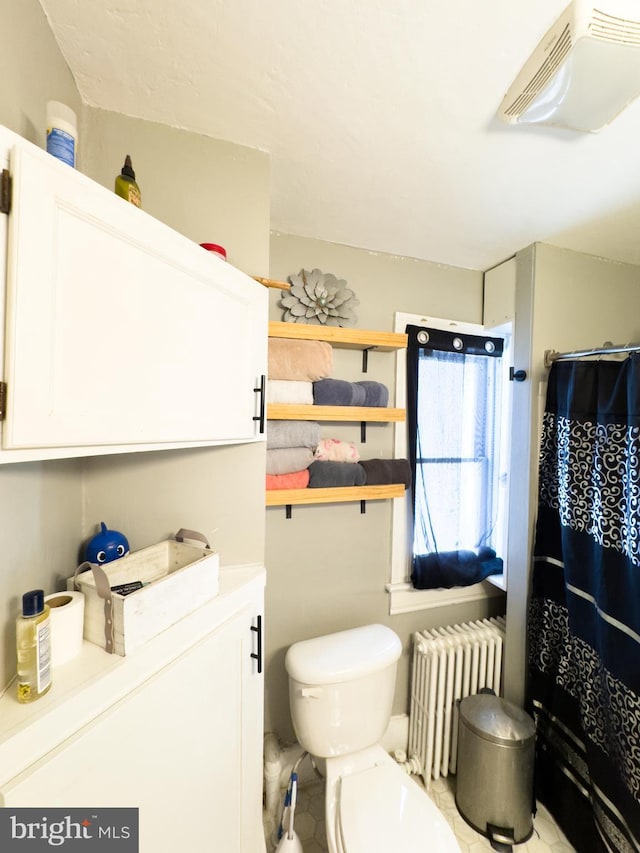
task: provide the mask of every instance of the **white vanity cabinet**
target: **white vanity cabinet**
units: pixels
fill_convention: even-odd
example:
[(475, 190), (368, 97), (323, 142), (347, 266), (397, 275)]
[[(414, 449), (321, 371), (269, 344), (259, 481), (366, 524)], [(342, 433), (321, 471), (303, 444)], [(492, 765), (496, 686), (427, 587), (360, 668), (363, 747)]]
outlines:
[(0, 253), (6, 254), (6, 286), (0, 290), (4, 318), (0, 354), (4, 397), (0, 462), (152, 449), (255, 441), (264, 438), (263, 400), (260, 389), (266, 369), (268, 296), (262, 285), (131, 204), (4, 128), (0, 128), (0, 154), (12, 183), (9, 213), (0, 215)]
[(8, 807), (139, 807), (140, 853), (174, 853), (179, 850), (201, 853), (259, 853), (265, 849), (262, 821), (262, 759), (263, 675), (259, 672), (265, 573), (263, 568), (248, 566), (221, 570), (221, 590), (219, 596), (124, 659), (85, 642), (81, 656), (55, 671), (52, 691), (32, 706), (20, 706), (11, 693), (0, 700), (0, 805)]

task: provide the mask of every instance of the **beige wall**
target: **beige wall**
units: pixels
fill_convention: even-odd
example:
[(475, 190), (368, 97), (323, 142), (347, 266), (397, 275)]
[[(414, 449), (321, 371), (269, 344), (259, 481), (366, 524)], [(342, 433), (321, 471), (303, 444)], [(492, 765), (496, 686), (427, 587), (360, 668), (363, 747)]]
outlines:
[(171, 536), (182, 526), (202, 532), (220, 556), (220, 565), (228, 565), (263, 561), (265, 529), (264, 515), (264, 443), (257, 444), (96, 457), (86, 460), (83, 517), (83, 532), (85, 536), (93, 533), (102, 519), (109, 526), (126, 532), (131, 548), (135, 550)]
[(512, 489), (509, 554), (509, 588), (507, 610), (506, 675), (507, 697), (520, 704), (524, 698), (525, 676), (525, 637), (522, 628), (526, 623), (526, 609), (536, 501), (540, 414), (543, 407), (547, 373), (543, 362), (545, 350), (567, 351), (601, 346), (606, 341), (621, 343), (640, 341), (640, 267), (537, 243), (519, 253), (517, 259), (515, 365), (528, 371), (528, 381), (514, 384), (514, 420), (513, 433), (522, 439), (514, 444), (515, 453), (511, 473)]
[(46, 594), (65, 587), (64, 580), (77, 565), (81, 532), (82, 478), (81, 460), (61, 461), (0, 466), (0, 547), (2, 555), (0, 570), (0, 691), (15, 676), (15, 617), (21, 610), (21, 596), (26, 591), (35, 588), (45, 588)]
[(76, 111), (78, 121), (81, 122), (81, 100), (73, 78), (52, 34), (42, 8), (37, 0), (0, 0), (0, 80), (0, 123), (23, 136), (35, 144), (44, 147), (46, 138), (46, 105), (48, 100), (60, 100)]
[(623, 342), (640, 341), (640, 267), (542, 244), (536, 244), (534, 257), (535, 269), (535, 284), (532, 346), (536, 378), (543, 378), (542, 357), (546, 348), (564, 351), (585, 347), (600, 346), (606, 341)]
[[(309, 239), (277, 233), (272, 233), (270, 273), (272, 278), (285, 281), (289, 275), (298, 273), (302, 268), (311, 269), (316, 267), (346, 280), (347, 286), (353, 290), (360, 304), (356, 309), (358, 328), (392, 331), (395, 312), (427, 312), (433, 316), (453, 318), (469, 322), (482, 322), (482, 273), (474, 271)], [(271, 320), (282, 320), (283, 309), (276, 306), (281, 291), (271, 290), (272, 305), (270, 316)]]
[[(408, 712), (409, 656), (412, 631), (477, 618), (504, 610), (503, 599), (390, 617), (388, 596), (384, 585), (390, 581), (391, 501), (370, 501), (363, 516), (358, 503), (292, 507), (292, 518), (287, 520), (282, 506), (267, 509), (267, 633), (266, 726), (286, 741), (293, 739), (288, 706), (287, 681), (283, 658), (289, 645), (297, 640), (374, 622), (386, 623), (400, 635), (405, 650), (398, 671), (394, 713)], [(361, 303), (356, 309), (358, 328), (393, 331), (395, 311), (422, 313), (474, 322), (482, 321), (482, 273), (280, 234), (272, 234), (270, 277), (285, 281), (290, 274), (315, 267), (345, 279)], [(393, 425), (367, 425), (367, 444), (360, 444), (360, 426), (331, 425), (322, 426), (322, 434), (356, 442), (362, 458), (392, 457)], [(353, 381), (363, 378), (360, 352), (335, 350), (334, 375)], [(394, 390), (394, 354), (370, 353), (368, 378), (383, 382)], [(271, 292), (271, 320), (281, 320), (280, 290)]]
[(130, 154), (142, 196), (143, 209), (197, 243), (210, 242), (224, 245), (229, 262), (251, 275), (269, 275), (270, 163), (268, 155), (262, 152), (159, 124), (88, 107), (85, 111), (85, 137), (82, 170), (99, 183), (111, 190), (124, 162), (125, 154)]

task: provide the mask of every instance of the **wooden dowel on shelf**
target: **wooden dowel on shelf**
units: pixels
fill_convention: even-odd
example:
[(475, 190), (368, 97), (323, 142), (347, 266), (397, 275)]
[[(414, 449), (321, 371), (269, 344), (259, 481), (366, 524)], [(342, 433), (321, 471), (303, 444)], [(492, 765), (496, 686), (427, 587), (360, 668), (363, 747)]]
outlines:
[(276, 288), (284, 290), (290, 289), (291, 285), (289, 283), (261, 277), (253, 276), (254, 280), (266, 287), (272, 288)]

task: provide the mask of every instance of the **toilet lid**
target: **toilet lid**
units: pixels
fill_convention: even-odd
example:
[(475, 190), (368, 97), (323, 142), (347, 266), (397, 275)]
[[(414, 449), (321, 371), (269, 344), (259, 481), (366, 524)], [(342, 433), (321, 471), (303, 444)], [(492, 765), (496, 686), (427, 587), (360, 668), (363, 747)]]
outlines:
[(386, 763), (341, 778), (339, 827), (343, 846), (347, 853), (388, 853), (394, 851), (405, 853), (459, 853), (460, 849), (451, 828), (442, 814), (425, 792), (397, 765)]

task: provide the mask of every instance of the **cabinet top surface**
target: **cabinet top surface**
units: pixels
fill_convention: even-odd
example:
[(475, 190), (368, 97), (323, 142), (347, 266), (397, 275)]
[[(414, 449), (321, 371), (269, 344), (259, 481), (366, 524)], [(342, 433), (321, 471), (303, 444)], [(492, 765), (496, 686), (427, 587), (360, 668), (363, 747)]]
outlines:
[(54, 672), (53, 686), (48, 694), (30, 705), (19, 704), (15, 696), (15, 681), (10, 685), (0, 700), (0, 786), (30, 765), (139, 686), (233, 616), (252, 604), (260, 608), (266, 576), (265, 568), (259, 565), (220, 568), (220, 590), (217, 596), (127, 656), (110, 655), (100, 647), (85, 641), (80, 655)]

